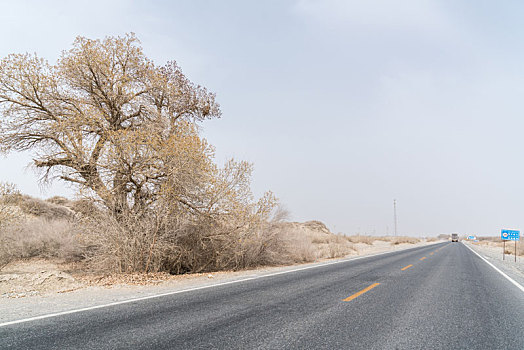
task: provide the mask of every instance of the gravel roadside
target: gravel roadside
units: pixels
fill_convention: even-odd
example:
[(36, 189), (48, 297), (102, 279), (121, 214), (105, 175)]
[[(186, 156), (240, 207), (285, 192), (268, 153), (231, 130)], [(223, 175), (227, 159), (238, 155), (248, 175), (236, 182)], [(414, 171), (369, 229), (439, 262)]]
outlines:
[(524, 257), (517, 257), (517, 261), (515, 263), (515, 255), (506, 255), (503, 261), (502, 254), (502, 248), (500, 247), (488, 246), (472, 242), (463, 241), (462, 243), (466, 245), (471, 248), (482, 256), (491, 263), (502, 271), (521, 285), (524, 286)]

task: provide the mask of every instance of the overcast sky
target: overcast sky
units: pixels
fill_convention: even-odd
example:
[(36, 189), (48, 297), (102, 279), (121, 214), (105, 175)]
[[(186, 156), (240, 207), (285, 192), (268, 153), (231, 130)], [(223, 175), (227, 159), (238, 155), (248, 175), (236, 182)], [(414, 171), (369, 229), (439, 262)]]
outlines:
[[(272, 189), (297, 221), (322, 220), (333, 232), (378, 234), (393, 233), (393, 199), (397, 198), (399, 234), (428, 235), (453, 232), (498, 235), (500, 228), (524, 228), (524, 146), (523, 142), (524, 62), (524, 4), (520, 1), (406, 1), (375, 0), (229, 1), (17, 1), (3, 1), (0, 16), (0, 57), (11, 53), (34, 52), (52, 62), (80, 35), (92, 38), (135, 32), (149, 57), (159, 64), (175, 59), (189, 78), (215, 92), (223, 112), (223, 118), (203, 123), (203, 135), (216, 147), (218, 163), (230, 157), (254, 162), (253, 191), (258, 195)], [(44, 198), (57, 194), (73, 194), (60, 182), (41, 190), (37, 176), (27, 167), (31, 154), (13, 154), (0, 159), (0, 181), (14, 182), (25, 193)]]

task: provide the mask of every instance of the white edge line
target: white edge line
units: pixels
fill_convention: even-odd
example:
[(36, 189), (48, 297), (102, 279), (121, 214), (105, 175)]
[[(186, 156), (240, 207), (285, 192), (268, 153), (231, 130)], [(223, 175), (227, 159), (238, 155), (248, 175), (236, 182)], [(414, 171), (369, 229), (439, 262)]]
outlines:
[(466, 244), (462, 243), (465, 246), (469, 249), (475, 254), (479, 257), (485, 262), (498, 272), (504, 277), (508, 280), (523, 292), (524, 292), (524, 287), (510, 277), (482, 256)]
[[(205, 289), (232, 284), (268, 277), (290, 273), (315, 268), (362, 259), (398, 252), (405, 250), (419, 248), (418, 247), (404, 249), (384, 252), (370, 255), (348, 258), (326, 263), (322, 263), (314, 265), (278, 272), (231, 281), (191, 288), (181, 290), (130, 299), (99, 305), (66, 311), (37, 316), (8, 322), (0, 323), (0, 327), (23, 323), (33, 321), (60, 316), (92, 310), (119, 305), (130, 303), (172, 295), (193, 291)], [(439, 242), (419, 247), (421, 248), (440, 243), (443, 242)]]

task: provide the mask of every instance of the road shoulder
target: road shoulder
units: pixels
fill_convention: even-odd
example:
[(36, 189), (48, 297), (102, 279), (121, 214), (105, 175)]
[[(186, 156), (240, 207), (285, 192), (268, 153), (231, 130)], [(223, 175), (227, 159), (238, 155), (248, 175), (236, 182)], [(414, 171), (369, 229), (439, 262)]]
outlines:
[(502, 259), (502, 251), (498, 249), (494, 249), (493, 247), (487, 247), (478, 245), (463, 241), (462, 243), (480, 255), (485, 259), (512, 279), (522, 286), (524, 286), (524, 259), (521, 257), (517, 257), (517, 261), (516, 263), (513, 256), (506, 255), (505, 260)]

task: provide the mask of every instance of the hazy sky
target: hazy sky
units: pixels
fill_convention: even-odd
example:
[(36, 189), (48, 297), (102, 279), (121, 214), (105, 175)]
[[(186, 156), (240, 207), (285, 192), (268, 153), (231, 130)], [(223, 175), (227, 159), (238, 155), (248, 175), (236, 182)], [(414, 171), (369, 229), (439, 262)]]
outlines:
[[(54, 62), (62, 50), (70, 48), (77, 34), (93, 38), (136, 32), (148, 56), (158, 64), (175, 59), (190, 79), (216, 92), (224, 117), (203, 123), (204, 135), (216, 148), (219, 163), (232, 156), (255, 163), (253, 190), (258, 195), (270, 188), (291, 212), (293, 220), (323, 220), (333, 232), (383, 234), (393, 231), (393, 199), (397, 198), (399, 233), (418, 235), (458, 232), (496, 235), (501, 228), (524, 228), (524, 145), (522, 139), (524, 127), (524, 4), (520, 1), (392, 1), (388, 0), (218, 1), (3, 1), (0, 16), (0, 55), (32, 51)], [(35, 173), (25, 168), (32, 158), (26, 154), (13, 154), (0, 160), (0, 181), (15, 182), (23, 192), (42, 197), (73, 193), (58, 182), (41, 192)]]

